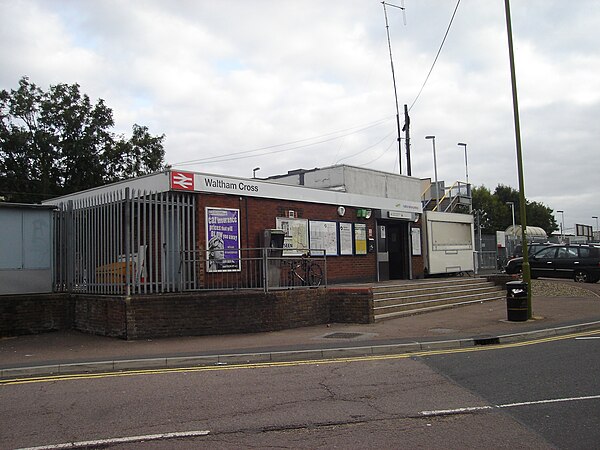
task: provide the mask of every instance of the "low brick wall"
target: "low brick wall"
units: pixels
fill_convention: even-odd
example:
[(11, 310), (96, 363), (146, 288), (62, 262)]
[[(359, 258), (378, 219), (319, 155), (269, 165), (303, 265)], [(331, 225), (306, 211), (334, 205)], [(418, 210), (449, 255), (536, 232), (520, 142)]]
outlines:
[(117, 337), (127, 339), (127, 305), (125, 297), (120, 297), (84, 295), (74, 295), (74, 317), (72, 328), (80, 331), (104, 336)]
[(326, 290), (318, 290), (286, 291), (265, 294), (249, 292), (194, 293), (153, 296), (135, 296), (128, 299), (127, 312), (127, 339), (134, 339), (154, 337), (208, 335), (271, 331), (327, 323), (329, 319), (329, 308)]
[(329, 288), (328, 292), (330, 307), (330, 321), (334, 323), (374, 323), (373, 300), (372, 288), (349, 288)]
[(488, 275), (485, 277), (487, 281), (492, 282), (496, 285), (501, 287), (506, 290), (506, 283), (512, 281), (516, 280), (517, 278), (516, 276), (505, 274), (496, 274), (492, 275)]
[(0, 337), (15, 336), (29, 334), (34, 334), (72, 328), (74, 313), (74, 301), (66, 294), (22, 294), (20, 295), (8, 295), (0, 296)]
[(72, 294), (17, 296), (0, 296), (0, 336), (12, 336), (22, 334), (32, 334), (64, 329), (74, 329), (93, 334), (130, 339), (153, 338), (175, 336), (214, 335), (273, 331), (335, 322), (342, 323), (373, 323), (372, 294), (369, 289), (353, 288), (316, 289), (276, 291), (268, 293), (244, 291), (238, 292), (200, 292), (179, 294), (141, 295), (129, 297)]

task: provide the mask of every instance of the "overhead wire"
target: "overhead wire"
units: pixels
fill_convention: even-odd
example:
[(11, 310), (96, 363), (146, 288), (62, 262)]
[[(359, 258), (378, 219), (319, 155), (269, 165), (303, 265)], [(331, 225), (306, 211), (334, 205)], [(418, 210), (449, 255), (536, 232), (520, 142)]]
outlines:
[(388, 146), (375, 158), (365, 163), (359, 165), (360, 167), (364, 167), (369, 165), (376, 161), (377, 161), (383, 157), (392, 146), (393, 145), (398, 141), (395, 137), (390, 142)]
[[(270, 151), (254, 155), (233, 156), (247, 152), (241, 152), (229, 154), (222, 157), (210, 157), (205, 161), (195, 160), (197, 161), (192, 162), (173, 164), (173, 166), (180, 166), (194, 164), (200, 162), (206, 164), (230, 161), (263, 156), (282, 153), (303, 148), (321, 143), (328, 142), (335, 139), (331, 138), (314, 143)], [(357, 153), (358, 154), (363, 152), (377, 145), (391, 134), (391, 132), (381, 140)]]
[[(220, 162), (260, 156), (281, 152), (285, 152), (328, 142), (358, 133), (377, 126), (390, 120), (393, 117), (389, 116), (373, 122), (327, 133), (320, 135), (288, 142), (261, 147), (253, 149), (225, 154), (217, 156), (213, 156), (191, 160), (183, 161), (171, 164), (174, 166), (183, 166), (201, 163), (205, 163)], [(249, 155), (248, 154), (276, 148), (314, 140), (332, 135), (338, 135), (328, 138), (302, 145), (280, 150), (268, 152), (264, 152), (254, 155)], [(247, 155), (249, 156), (242, 156), (238, 157), (238, 155)], [(344, 132), (354, 130), (348, 133)], [(345, 133), (340, 135), (338, 133)]]
[(375, 143), (365, 148), (360, 151), (342, 158), (338, 159), (335, 164), (337, 164), (341, 161), (348, 159), (363, 153), (368, 150), (378, 145), (390, 136), (395, 133), (395, 129), (393, 131), (389, 133), (381, 139)]
[[(391, 117), (386, 117), (370, 123), (365, 126), (357, 126), (331, 132), (316, 136), (258, 148), (216, 156), (202, 158), (178, 162), (171, 165), (175, 166), (183, 166), (201, 163), (206, 164), (229, 161), (262, 156), (296, 150), (324, 143), (349, 136), (377, 126), (391, 119)], [(461, 0), (457, 0), (457, 2), (449, 23), (430, 69), (417, 95), (408, 109), (412, 109), (420, 97), (432, 73), (443, 48), (452, 25)], [(326, 137), (336, 135), (335, 136), (302, 145), (250, 155), (252, 153), (268, 150)], [(336, 163), (358, 155), (370, 149), (379, 144), (389, 137), (390, 133), (376, 143), (358, 152), (340, 159)], [(377, 160), (390, 148), (391, 143), (379, 157), (366, 164), (368, 164)], [(350, 130), (355, 130), (345, 134), (338, 135)]]
[(412, 103), (408, 109), (411, 110), (416, 103), (424, 89), (425, 85), (426, 85), (440, 55), (451, 27), (461, 0), (458, 0), (449, 23), (445, 33), (442, 41), (436, 55), (431, 67), (417, 95)]

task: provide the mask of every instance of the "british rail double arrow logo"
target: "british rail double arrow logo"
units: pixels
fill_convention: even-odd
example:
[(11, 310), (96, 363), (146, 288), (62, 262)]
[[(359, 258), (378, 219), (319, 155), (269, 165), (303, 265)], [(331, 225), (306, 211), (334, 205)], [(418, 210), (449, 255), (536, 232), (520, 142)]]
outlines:
[(172, 189), (185, 190), (194, 190), (194, 177), (193, 173), (179, 172), (171, 172), (171, 185)]

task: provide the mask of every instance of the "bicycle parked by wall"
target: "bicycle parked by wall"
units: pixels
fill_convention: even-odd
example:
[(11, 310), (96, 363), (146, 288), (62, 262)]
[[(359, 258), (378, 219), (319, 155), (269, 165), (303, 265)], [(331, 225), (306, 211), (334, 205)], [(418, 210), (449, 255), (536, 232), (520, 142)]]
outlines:
[(310, 253), (306, 253), (302, 255), (301, 259), (297, 259), (289, 261), (289, 265), (288, 282), (290, 287), (297, 286), (306, 286), (315, 287), (320, 286), (323, 280), (323, 272), (321, 267), (317, 262), (310, 260)]

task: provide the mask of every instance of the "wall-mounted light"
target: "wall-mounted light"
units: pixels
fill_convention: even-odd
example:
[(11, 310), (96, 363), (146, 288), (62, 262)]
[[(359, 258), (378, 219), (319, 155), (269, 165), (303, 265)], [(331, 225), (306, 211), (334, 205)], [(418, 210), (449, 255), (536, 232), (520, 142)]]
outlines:
[(340, 206), (337, 208), (337, 212), (340, 217), (343, 217), (345, 214), (346, 210), (344, 206)]

